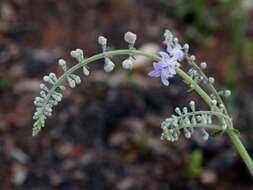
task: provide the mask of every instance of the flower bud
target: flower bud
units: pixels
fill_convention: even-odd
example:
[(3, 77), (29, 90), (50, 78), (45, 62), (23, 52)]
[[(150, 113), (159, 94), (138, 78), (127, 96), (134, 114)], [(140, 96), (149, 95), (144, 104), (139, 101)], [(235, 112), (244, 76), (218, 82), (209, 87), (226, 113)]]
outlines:
[(114, 68), (115, 66), (113, 62), (108, 58), (106, 58), (105, 61), (104, 68), (105, 72), (111, 72)]
[(231, 91), (229, 90), (225, 90), (224, 92), (224, 96), (226, 96), (226, 97), (231, 95)]
[(167, 28), (164, 33), (165, 43), (170, 42), (171, 42), (173, 38), (173, 35)]
[(177, 107), (176, 106), (175, 111), (178, 115), (182, 115), (181, 111), (179, 107)]
[(184, 44), (183, 49), (186, 51), (190, 50), (189, 49), (189, 44), (185, 43), (187, 44)]
[(76, 58), (78, 56), (76, 51), (74, 50), (73, 49), (70, 53), (71, 57)]
[(221, 112), (224, 112), (225, 108), (224, 104), (220, 104), (219, 107)]
[(209, 135), (207, 131), (203, 129), (202, 132), (202, 136), (203, 140), (207, 141), (209, 139)]
[(58, 87), (60, 90), (65, 90), (65, 86), (61, 85)]
[(49, 77), (50, 77), (52, 81), (56, 82), (57, 81), (57, 77), (56, 77), (55, 73), (49, 73)]
[(207, 67), (207, 66), (206, 62), (202, 62), (201, 61), (200, 66), (202, 69), (206, 69)]
[(105, 46), (107, 43), (107, 38), (106, 38), (103, 36), (99, 36), (98, 38), (98, 42), (101, 46)]
[(179, 41), (178, 38), (174, 38), (173, 40), (175, 44), (178, 44)]
[(124, 36), (124, 40), (128, 43), (130, 44), (134, 44), (137, 38), (137, 35), (131, 32), (126, 32)]
[(122, 64), (123, 68), (126, 69), (132, 70), (131, 69), (133, 68), (133, 61), (131, 59), (127, 59), (123, 61)]
[(50, 77), (48, 76), (44, 76), (43, 79), (45, 82), (49, 82), (50, 81)]
[(195, 111), (195, 102), (194, 101), (190, 101), (190, 103), (189, 104), (193, 112)]
[(58, 62), (58, 64), (65, 73), (67, 70), (67, 65), (65, 60), (63, 59), (59, 59)]
[(89, 74), (89, 69), (88, 71), (87, 67), (83, 66), (83, 74), (86, 76), (90, 75)]
[(196, 57), (193, 55), (191, 55), (190, 58), (192, 61), (195, 61)]
[(66, 61), (63, 59), (59, 59), (58, 62), (59, 65), (63, 67), (64, 66), (66, 65)]
[(77, 85), (76, 84), (75, 80), (71, 79), (73, 78), (67, 77), (67, 80), (70, 87), (73, 88)]
[(217, 105), (217, 99), (216, 101), (215, 99), (211, 101), (212, 105), (215, 106)]
[(186, 115), (188, 111), (187, 107), (183, 107), (183, 111)]
[(191, 134), (190, 131), (186, 130), (185, 130), (184, 134), (186, 135), (184, 136), (188, 139), (191, 138)]
[(209, 77), (208, 81), (212, 84), (216, 81), (215, 80), (213, 77)]
[(70, 55), (74, 58), (79, 62), (83, 61), (84, 58), (83, 51), (84, 50), (78, 49), (74, 50), (73, 49), (70, 53)]
[(81, 82), (81, 80), (79, 76), (74, 74), (70, 74), (68, 77), (68, 78), (73, 79), (76, 84), (80, 84)]

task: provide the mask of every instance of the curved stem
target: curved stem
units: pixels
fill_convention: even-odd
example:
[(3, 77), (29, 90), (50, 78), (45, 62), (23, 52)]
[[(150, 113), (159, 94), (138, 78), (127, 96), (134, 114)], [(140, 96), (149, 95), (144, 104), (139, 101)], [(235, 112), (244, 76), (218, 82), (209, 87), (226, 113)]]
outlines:
[[(194, 68), (195, 68), (204, 79), (207, 83), (207, 87), (209, 87), (209, 90), (214, 94), (217, 99), (219, 103), (224, 105), (224, 103), (222, 99), (213, 85), (214, 84), (209, 83), (208, 78), (199, 66), (191, 59), (188, 53), (186, 53), (186, 56), (185, 56), (188, 61), (190, 62), (193, 67)], [(226, 106), (224, 106), (224, 111), (227, 116), (229, 116)]]
[(212, 129), (221, 130), (220, 126), (211, 124), (197, 124), (193, 125), (182, 125), (176, 128), (181, 129), (193, 127), (196, 128), (201, 128)]
[[(144, 56), (154, 61), (160, 61), (161, 59), (159, 56), (151, 54), (150, 53), (138, 50), (132, 50), (126, 49), (128, 50), (120, 50), (110, 51), (98, 54), (91, 57), (79, 63), (72, 67), (62, 75), (51, 89), (50, 89), (45, 101), (46, 102), (48, 101), (51, 95), (67, 76), (82, 67), (91, 62), (101, 59), (105, 57), (110, 57), (122, 55), (139, 55)], [(231, 130), (227, 130), (229, 136), (231, 140), (235, 146), (238, 152), (242, 158), (249, 169), (253, 177), (253, 162), (245, 148), (241, 142), (237, 134), (236, 134)], [(188, 75), (181, 69), (177, 67), (176, 70), (177, 74), (191, 85), (191, 86), (202, 98), (211, 108), (212, 103), (210, 102), (212, 101), (208, 94)], [(217, 109), (219, 111), (220, 111), (218, 107)]]

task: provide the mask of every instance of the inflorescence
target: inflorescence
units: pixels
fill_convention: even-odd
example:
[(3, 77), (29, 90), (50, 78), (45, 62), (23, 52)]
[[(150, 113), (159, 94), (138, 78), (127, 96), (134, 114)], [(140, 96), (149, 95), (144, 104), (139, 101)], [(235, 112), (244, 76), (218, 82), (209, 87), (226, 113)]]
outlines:
[[(180, 110), (179, 106), (175, 110), (178, 115), (179, 116), (173, 115), (162, 122), (161, 127), (163, 131), (161, 138), (170, 141), (176, 141), (180, 135), (183, 130), (186, 138), (190, 138), (195, 128), (199, 128), (200, 133), (201, 133), (204, 140), (208, 139), (209, 135), (206, 128), (212, 128), (218, 130), (225, 130), (232, 127), (231, 118), (225, 115), (227, 112), (223, 102), (220, 96), (224, 96), (225, 97), (231, 94), (230, 90), (224, 90), (217, 92), (213, 85), (215, 81), (213, 77), (208, 77), (204, 74), (203, 70), (207, 68), (207, 62), (201, 62), (199, 66), (195, 63), (196, 59), (194, 55), (189, 55), (189, 44), (180, 45), (177, 38), (173, 37), (172, 33), (166, 29), (164, 36), (165, 38), (164, 42), (167, 46), (167, 52), (160, 52), (162, 58), (160, 62), (153, 62), (154, 70), (149, 73), (149, 76), (153, 77), (157, 77), (161, 76), (162, 83), (167, 86), (169, 85), (168, 78), (173, 77), (174, 75), (174, 71), (175, 65), (180, 66), (179, 62), (185, 59), (189, 66), (188, 74), (191, 78), (194, 81), (198, 84), (203, 85), (210, 91), (211, 103), (211, 111), (195, 111), (195, 102), (191, 100), (190, 104), (191, 112), (188, 112), (187, 106)], [(213, 124), (213, 119), (212, 119), (215, 115), (220, 121), (220, 127)], [(194, 86), (189, 85), (191, 89), (194, 89)], [(170, 67), (172, 64), (174, 67)]]
[[(35, 121), (33, 127), (33, 133), (32, 131), (33, 136), (37, 135), (40, 131), (45, 125), (45, 121), (47, 117), (51, 116), (53, 111), (53, 107), (57, 105), (62, 99), (63, 95), (62, 93), (65, 87), (62, 83), (62, 79), (66, 79), (67, 83), (70, 88), (74, 88), (81, 83), (81, 78), (77, 75), (72, 73), (70, 69), (68, 71), (67, 62), (63, 59), (59, 59), (58, 63), (63, 72), (62, 76), (58, 78), (55, 73), (51, 73), (43, 77), (44, 83), (40, 83), (40, 96), (36, 97), (34, 101), (36, 111), (33, 116), (33, 118)], [(111, 59), (106, 53), (108, 50), (107, 43), (107, 39), (103, 36), (98, 36), (98, 43), (101, 47), (104, 55), (104, 68), (105, 72), (110, 72), (114, 70), (115, 65)], [(79, 49), (70, 51), (70, 56), (76, 60), (76, 64), (83, 64), (86, 59), (84, 56), (83, 50)], [(127, 32), (124, 37), (125, 42), (127, 42), (129, 50), (134, 50), (134, 45), (137, 38), (136, 34), (131, 32)], [(122, 64), (123, 68), (128, 69), (132, 69), (133, 67), (134, 56), (130, 54), (128, 58), (123, 61)], [(88, 76), (90, 72), (89, 72), (88, 68), (85, 64), (83, 67), (82, 65), (83, 75)]]
[[(43, 79), (44, 83), (41, 83), (40, 86), (41, 91), (40, 92), (40, 96), (36, 97), (34, 101), (35, 107), (36, 107), (36, 111), (34, 114), (33, 118), (35, 121), (33, 128), (33, 136), (37, 135), (41, 128), (45, 126), (45, 121), (48, 117), (52, 115), (53, 107), (57, 105), (61, 101), (63, 96), (62, 91), (65, 90), (65, 86), (58, 84), (59, 82), (59, 77), (58, 79), (55, 73), (50, 73), (50, 74), (43, 77)], [(71, 73), (66, 75), (66, 78), (69, 86), (72, 88), (76, 87), (76, 85), (81, 83), (81, 79), (78, 75)], [(76, 63), (81, 63), (84, 59), (83, 52), (80, 48), (75, 50), (71, 51), (70, 55), (78, 62)], [(63, 59), (59, 59), (58, 63), (64, 73), (67, 73), (67, 69), (68, 70), (66, 61)], [(83, 71), (85, 76), (89, 75), (89, 73), (88, 69), (84, 66), (83, 67)]]
[[(75, 58), (76, 64), (70, 68), (67, 67), (67, 63), (64, 59), (60, 59), (58, 63), (64, 73), (58, 78), (55, 73), (51, 73), (43, 77), (44, 82), (40, 84), (40, 94), (34, 101), (36, 111), (33, 116), (34, 121), (32, 136), (37, 135), (44, 126), (47, 118), (52, 115), (53, 109), (62, 99), (65, 87), (63, 83), (66, 80), (69, 87), (73, 88), (81, 83), (81, 77), (73, 73), (81, 67), (84, 75), (88, 76), (90, 72), (87, 66), (88, 63), (104, 58), (104, 72), (112, 72), (115, 66), (112, 60), (113, 56), (125, 55), (129, 56), (122, 62), (122, 68), (130, 70), (134, 68), (135, 55), (140, 55), (145, 56), (153, 60), (153, 70), (148, 73), (149, 77), (161, 78), (162, 85), (169, 86), (169, 79), (173, 77), (177, 74), (181, 76), (185, 83), (189, 85), (190, 89), (196, 91), (209, 106), (211, 110), (203, 111), (196, 110), (194, 101), (190, 101), (189, 105), (190, 109), (186, 107), (182, 108), (177, 107), (175, 110), (176, 113), (162, 122), (161, 127), (163, 131), (160, 139), (162, 139), (174, 142), (178, 139), (182, 132), (187, 139), (191, 137), (195, 129), (197, 129), (205, 141), (209, 138), (208, 130), (211, 129), (217, 132), (227, 132), (230, 138), (253, 175), (253, 163), (249, 155), (240, 140), (233, 126), (232, 120), (229, 115), (222, 98), (231, 95), (230, 90), (225, 90), (217, 91), (214, 86), (215, 80), (213, 77), (209, 77), (205, 75), (204, 71), (207, 67), (207, 62), (202, 62), (197, 65), (195, 56), (189, 54), (189, 44), (181, 45), (178, 39), (174, 37), (170, 31), (166, 30), (164, 34), (164, 44), (167, 46), (166, 51), (159, 52), (159, 56), (142, 51), (136, 50), (134, 46), (137, 38), (136, 34), (129, 32), (125, 33), (124, 40), (128, 45), (128, 49), (122, 50), (118, 50), (108, 51), (107, 40), (104, 36), (98, 36), (98, 43), (101, 47), (102, 53), (93, 56), (89, 58), (85, 58), (83, 50), (77, 49), (70, 52), (71, 57)], [(180, 68), (184, 59), (190, 68), (186, 73)]]
[[(184, 136), (189, 139), (192, 135), (195, 129), (197, 128), (204, 140), (208, 140), (209, 136), (207, 129), (215, 129), (219, 130), (224, 131), (227, 129), (227, 123), (231, 122), (229, 118), (225, 115), (219, 112), (211, 111), (196, 111), (195, 105), (195, 101), (190, 101), (189, 106), (190, 106), (190, 110), (189, 111), (187, 107), (183, 107), (181, 110), (178, 106), (175, 110), (175, 111), (177, 115), (173, 114), (170, 118), (164, 119), (166, 120), (162, 122), (161, 127), (163, 130), (161, 137), (162, 140), (166, 140), (174, 142), (174, 141), (178, 140), (179, 136), (183, 130)], [(217, 126), (213, 123), (213, 119), (214, 117), (218, 118), (220, 121), (220, 125), (222, 126)]]
[[(185, 59), (191, 67), (188, 72), (189, 76), (197, 83), (203, 82), (204, 85), (210, 86), (211, 92), (210, 97), (212, 97), (212, 106), (211, 111), (204, 114), (195, 111), (195, 103), (193, 107), (193, 100), (190, 104), (192, 109), (190, 115), (188, 112), (186, 106), (181, 112), (179, 108), (176, 108), (176, 112), (180, 115), (178, 116), (172, 115), (171, 117), (166, 119), (161, 125), (163, 130), (162, 139), (166, 139), (172, 141), (174, 141), (178, 139), (180, 132), (183, 128), (186, 137), (190, 137), (195, 126), (199, 127), (204, 135), (204, 139), (207, 139), (208, 135), (205, 129), (201, 128), (200, 124), (211, 124), (213, 113), (220, 112), (222, 116), (226, 110), (224, 105), (219, 96), (227, 96), (232, 93), (228, 90), (218, 91), (217, 93), (213, 86), (214, 78), (206, 76), (203, 71), (208, 65), (204, 62), (200, 63), (200, 68), (195, 62), (195, 56), (188, 54), (189, 50), (189, 44), (180, 45), (178, 39), (174, 37), (170, 31), (166, 30), (164, 34), (164, 44), (167, 46), (166, 51), (158, 52), (161, 57), (160, 61), (153, 63), (154, 70), (148, 73), (149, 76), (154, 77), (160, 77), (162, 82), (165, 86), (169, 85), (169, 79), (176, 75), (176, 68), (180, 66), (182, 61)], [(35, 121), (33, 129), (33, 135), (37, 135), (41, 128), (45, 126), (45, 120), (52, 115), (53, 107), (57, 105), (62, 99), (63, 95), (62, 93), (65, 87), (62, 83), (64, 78), (66, 79), (68, 86), (72, 88), (76, 87), (77, 85), (81, 83), (81, 78), (72, 72), (67, 66), (67, 62), (63, 59), (59, 59), (58, 63), (63, 72), (62, 76), (58, 78), (55, 73), (51, 73), (48, 75), (43, 77), (44, 82), (40, 86), (40, 96), (35, 98), (34, 103), (36, 107), (36, 111), (33, 117)], [(111, 58), (107, 53), (108, 52), (107, 39), (103, 36), (98, 36), (98, 43), (101, 47), (103, 53), (104, 63), (104, 68), (105, 72), (112, 72), (115, 66)], [(89, 75), (88, 67), (84, 63), (86, 59), (84, 56), (83, 50), (77, 49), (70, 52), (71, 57), (75, 59), (77, 65), (82, 63), (82, 69), (85, 76)], [(124, 41), (127, 42), (129, 50), (135, 50), (134, 46), (137, 38), (136, 34), (127, 31), (124, 36)], [(130, 51), (128, 56), (122, 63), (122, 67), (125, 69), (133, 69), (134, 61), (134, 54)], [(228, 123), (223, 117), (219, 117), (224, 126)], [(227, 129), (223, 127), (222, 130)]]

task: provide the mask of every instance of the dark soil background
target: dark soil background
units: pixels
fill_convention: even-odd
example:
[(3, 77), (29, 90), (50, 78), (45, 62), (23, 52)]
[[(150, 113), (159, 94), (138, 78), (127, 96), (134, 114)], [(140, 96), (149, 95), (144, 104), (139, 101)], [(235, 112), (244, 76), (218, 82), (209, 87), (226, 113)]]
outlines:
[[(168, 88), (162, 86), (158, 80), (148, 78), (146, 74), (151, 68), (147, 61), (140, 61), (137, 69), (130, 74), (119, 68), (111, 74), (105, 74), (102, 69), (103, 61), (90, 65), (91, 74), (89, 78), (82, 78), (84, 82), (75, 89), (66, 89), (63, 100), (56, 109), (55, 114), (47, 121), (46, 126), (36, 138), (31, 136), (33, 107), (33, 100), (39, 91), (39, 85), (43, 76), (52, 71), (60, 74), (57, 64), (57, 59), (63, 57), (73, 63), (69, 55), (70, 50), (82, 47), (87, 57), (101, 51), (97, 43), (97, 38), (100, 34), (107, 36), (111, 48), (126, 48), (123, 38), (124, 32), (132, 31), (138, 34), (137, 48), (143, 46), (148, 49), (162, 48), (162, 36), (165, 28), (172, 30), (182, 41), (190, 44), (192, 53), (196, 55), (198, 63), (205, 60), (208, 64), (207, 73), (216, 78), (216, 87), (221, 88), (231, 88), (233, 95), (226, 100), (241, 137), (249, 152), (253, 157), (253, 47), (253, 6), (251, 0), (184, 0), (178, 1), (174, 0), (119, 0), (0, 0), (0, 190), (23, 190), (56, 189), (65, 190), (89, 189), (100, 190), (104, 189), (127, 190), (188, 190), (208, 189), (223, 190), (227, 189), (240, 190), (253, 189), (253, 180), (243, 162), (234, 150), (230, 141), (226, 135), (203, 142), (197, 135), (190, 140), (181, 139), (175, 143), (164, 142), (160, 140), (160, 123), (171, 114), (176, 106), (186, 106), (191, 99), (197, 100), (199, 108), (207, 108), (195, 93), (186, 93), (187, 88), (179, 78), (174, 78)], [(120, 59), (114, 62), (120, 63)]]

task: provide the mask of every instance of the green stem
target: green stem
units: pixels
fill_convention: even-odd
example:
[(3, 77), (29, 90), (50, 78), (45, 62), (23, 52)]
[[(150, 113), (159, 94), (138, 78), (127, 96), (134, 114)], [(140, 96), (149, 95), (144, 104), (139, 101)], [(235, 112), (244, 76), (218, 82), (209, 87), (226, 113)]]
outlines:
[(252, 176), (253, 176), (253, 164), (252, 160), (244, 146), (238, 136), (234, 131), (230, 130), (229, 129), (228, 134), (229, 136), (240, 155), (247, 166)]
[[(186, 53), (186, 60), (188, 60), (191, 64), (198, 72), (204, 79), (206, 81), (207, 85), (211, 91), (215, 96), (217, 99), (219, 103), (220, 104), (221, 104), (225, 105), (222, 99), (219, 95), (217, 91), (213, 85), (213, 84), (210, 83), (207, 76), (204, 73), (200, 67), (194, 62), (196, 61), (191, 60), (190, 55), (189, 57), (188, 53)], [(228, 112), (226, 107), (224, 105), (224, 111), (227, 116), (228, 114)]]
[(189, 127), (200, 128), (213, 129), (217, 130), (221, 130), (220, 126), (211, 124), (197, 124), (193, 125), (182, 125), (178, 127), (178, 129), (191, 128)]
[[(98, 54), (86, 59), (82, 62), (78, 64), (77, 64), (71, 68), (60, 77), (56, 83), (50, 90), (46, 98), (46, 102), (48, 101), (52, 93), (63, 81), (67, 76), (80, 68), (91, 62), (104, 58), (105, 56), (110, 57), (122, 55), (139, 55), (144, 56), (154, 61), (160, 61), (161, 59), (159, 56), (151, 54), (150, 53), (138, 50), (132, 50), (126, 49), (128, 50), (120, 50), (110, 51)], [(240, 155), (247, 166), (252, 176), (253, 176), (253, 162), (245, 148), (241, 142), (237, 134), (235, 133), (231, 130), (227, 130), (228, 134), (230, 138), (237, 150)], [(211, 99), (207, 93), (188, 75), (182, 70), (181, 69), (177, 67), (176, 70), (177, 74), (190, 84), (191, 86), (202, 98), (210, 107), (212, 106)]]

